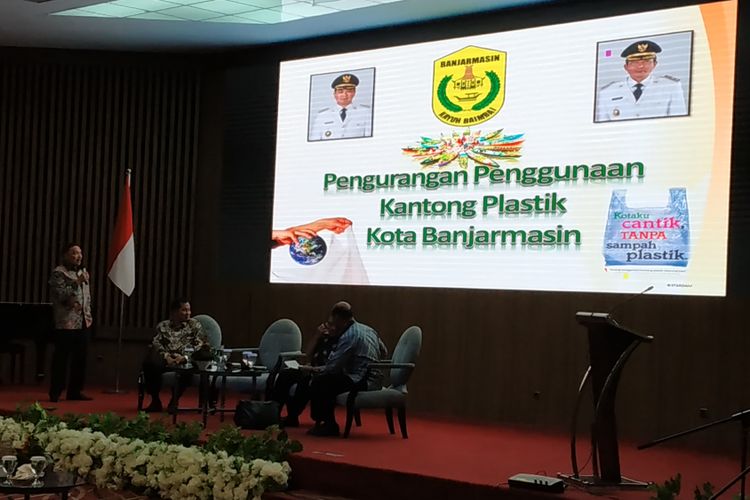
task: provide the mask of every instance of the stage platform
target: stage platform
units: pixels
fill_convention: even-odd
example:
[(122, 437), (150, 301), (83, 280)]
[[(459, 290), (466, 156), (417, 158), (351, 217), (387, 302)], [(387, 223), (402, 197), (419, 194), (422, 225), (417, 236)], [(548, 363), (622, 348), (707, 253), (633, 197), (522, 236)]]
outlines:
[[(651, 492), (613, 489), (584, 490), (573, 486), (558, 495), (508, 488), (507, 478), (520, 472), (553, 476), (560, 472), (570, 472), (569, 441), (566, 435), (538, 431), (528, 428), (462, 422), (419, 415), (409, 415), (409, 440), (388, 433), (384, 415), (379, 412), (363, 412), (363, 427), (354, 428), (349, 439), (312, 437), (305, 434), (311, 424), (304, 415), (301, 427), (288, 429), (289, 435), (303, 443), (304, 451), (292, 457), (292, 488), (288, 494), (268, 496), (271, 498), (340, 498), (374, 500), (465, 498), (469, 499), (534, 498), (558, 497), (572, 499), (585, 499), (594, 495), (626, 499), (648, 499)], [(622, 474), (630, 478), (661, 483), (678, 473), (682, 475), (682, 498), (692, 498), (692, 489), (708, 481), (719, 487), (739, 473), (739, 454), (729, 457), (664, 446), (638, 452), (634, 443), (623, 442), (620, 452)], [(136, 412), (136, 393), (106, 394), (100, 389), (86, 390), (94, 401), (49, 403), (45, 387), (0, 385), (0, 413), (10, 414), (18, 407), (37, 401), (54, 413), (98, 413), (110, 411), (125, 416), (134, 416)], [(221, 427), (218, 415), (209, 416), (207, 433)], [(588, 447), (580, 446), (579, 463), (583, 466), (588, 455)], [(199, 420), (198, 414), (180, 415), (180, 420)], [(184, 398), (195, 398), (190, 388)], [(591, 473), (589, 463), (582, 473)], [(232, 424), (230, 414), (225, 424)], [(338, 419), (343, 423), (343, 410)]]

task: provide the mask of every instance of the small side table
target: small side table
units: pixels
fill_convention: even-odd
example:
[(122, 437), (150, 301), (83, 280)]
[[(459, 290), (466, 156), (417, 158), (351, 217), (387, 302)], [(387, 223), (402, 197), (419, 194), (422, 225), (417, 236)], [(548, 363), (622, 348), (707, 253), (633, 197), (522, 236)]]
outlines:
[(257, 383), (257, 378), (264, 373), (268, 373), (268, 369), (264, 366), (256, 365), (251, 368), (225, 370), (217, 374), (217, 378), (221, 377), (221, 388), (219, 392), (219, 407), (215, 411), (220, 414), (220, 421), (224, 423), (225, 417), (224, 418), (225, 413), (234, 413), (235, 409), (225, 409), (227, 377), (230, 376), (235, 377), (252, 378), (251, 397), (256, 393)]
[[(225, 409), (226, 381), (227, 377), (248, 377), (252, 379), (253, 393), (255, 390), (258, 376), (267, 371), (266, 367), (257, 365), (251, 369), (245, 370), (230, 368), (220, 368), (200, 369), (191, 365), (186, 366), (174, 367), (171, 369), (176, 372), (185, 371), (191, 372), (199, 376), (198, 393), (198, 407), (178, 407), (172, 414), (172, 423), (176, 425), (178, 413), (195, 412), (201, 413), (203, 427), (206, 428), (207, 424), (207, 418), (210, 410), (220, 414), (222, 422), (224, 419), (224, 414), (235, 411)], [(213, 410), (210, 409), (210, 393), (218, 378), (221, 378), (220, 401), (220, 407)], [(173, 400), (177, 392), (177, 384), (173, 388)]]
[(44, 484), (37, 487), (31, 487), (32, 480), (17, 480), (11, 485), (6, 485), (0, 484), (0, 495), (6, 496), (13, 494), (20, 494), (27, 500), (33, 495), (44, 493), (59, 495), (62, 500), (67, 500), (69, 491), (73, 488), (85, 483), (74, 474), (66, 472), (47, 471), (42, 480)]
[[(207, 426), (207, 419), (210, 403), (210, 396), (212, 384), (212, 380), (217, 374), (221, 374), (224, 370), (218, 369), (213, 365), (209, 368), (200, 368), (196, 365), (189, 364), (169, 368), (177, 374), (187, 372), (198, 376), (199, 380), (198, 385), (198, 407), (179, 407), (172, 409), (168, 409), (172, 415), (172, 423), (177, 424), (177, 417), (179, 413), (196, 412), (202, 414), (202, 423), (204, 430)], [(172, 393), (172, 401), (177, 400), (178, 382), (173, 386)]]

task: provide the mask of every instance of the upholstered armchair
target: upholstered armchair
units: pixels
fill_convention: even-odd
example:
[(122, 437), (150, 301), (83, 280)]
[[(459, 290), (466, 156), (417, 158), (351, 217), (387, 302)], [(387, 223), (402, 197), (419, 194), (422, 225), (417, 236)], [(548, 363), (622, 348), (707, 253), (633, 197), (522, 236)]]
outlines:
[(231, 390), (252, 396), (260, 396), (264, 397), (281, 365), (283, 357), (291, 354), (296, 355), (301, 354), (302, 336), (300, 328), (293, 320), (284, 318), (275, 321), (268, 327), (262, 336), (258, 347), (252, 348), (234, 348), (233, 350), (255, 351), (258, 355), (258, 364), (256, 368), (266, 369), (262, 373), (249, 377), (233, 377), (227, 381), (226, 387)]
[(388, 372), (385, 377), (391, 382), (388, 386), (373, 390), (361, 389), (356, 388), (349, 392), (340, 394), (337, 398), (337, 403), (346, 407), (346, 423), (343, 437), (347, 438), (350, 433), (353, 420), (357, 420), (359, 426), (359, 410), (364, 409), (384, 409), (389, 432), (395, 434), (392, 410), (396, 409), (401, 433), (404, 439), (408, 438), (406, 419), (406, 410), (408, 395), (407, 384), (415, 368), (422, 344), (422, 329), (417, 326), (411, 326), (403, 332), (394, 350), (392, 359), (368, 364), (368, 370), (378, 369)]

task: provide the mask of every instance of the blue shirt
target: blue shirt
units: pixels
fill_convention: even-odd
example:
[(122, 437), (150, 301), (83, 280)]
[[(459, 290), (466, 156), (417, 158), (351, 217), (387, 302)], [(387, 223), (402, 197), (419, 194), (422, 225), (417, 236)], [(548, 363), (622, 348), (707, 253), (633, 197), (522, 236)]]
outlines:
[(379, 361), (380, 345), (379, 338), (375, 330), (368, 326), (354, 321), (339, 338), (336, 348), (330, 354), (322, 373), (342, 373), (347, 376), (355, 383), (361, 381), (366, 374), (368, 363)]

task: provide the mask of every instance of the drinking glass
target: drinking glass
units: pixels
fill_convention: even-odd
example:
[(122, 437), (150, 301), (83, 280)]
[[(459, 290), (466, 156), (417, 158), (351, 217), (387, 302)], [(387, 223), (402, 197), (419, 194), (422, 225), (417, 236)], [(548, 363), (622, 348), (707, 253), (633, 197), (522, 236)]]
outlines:
[[(48, 453), (45, 453), (46, 462), (47, 466), (49, 466), (54, 463), (52, 456)], [(39, 476), (41, 478), (45, 477), (46, 472), (46, 468), (42, 470)]]
[(37, 455), (39, 456), (32, 456), (30, 459), (30, 464), (33, 470), (34, 474), (34, 480), (31, 485), (33, 487), (38, 487), (44, 485), (39, 479), (42, 474), (43, 474), (47, 464), (47, 460), (45, 456)]
[(14, 455), (5, 455), (0, 459), (5, 470), (6, 470), (7, 474), (5, 482), (2, 484), (7, 485), (12, 485), (11, 479), (15, 471), (17, 463), (17, 457)]
[(184, 348), (184, 354), (186, 358), (186, 365), (192, 365), (192, 358), (194, 351), (194, 347), (190, 346)]
[(223, 349), (219, 361), (220, 369), (226, 370), (228, 365), (228, 361), (231, 354), (231, 349)]
[(256, 359), (257, 359), (257, 354), (251, 351), (243, 351), (242, 356), (242, 363), (244, 368), (249, 369), (253, 367)]

